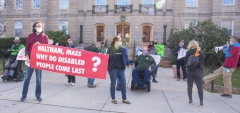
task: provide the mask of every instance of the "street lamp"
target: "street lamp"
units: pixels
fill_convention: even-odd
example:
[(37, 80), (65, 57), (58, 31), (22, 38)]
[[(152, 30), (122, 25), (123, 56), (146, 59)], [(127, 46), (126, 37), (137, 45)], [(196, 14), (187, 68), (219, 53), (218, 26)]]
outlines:
[(167, 45), (166, 40), (166, 33), (167, 23), (164, 23), (163, 27), (164, 26), (163, 41), (163, 45), (166, 46)]
[(79, 43), (83, 43), (83, 25), (84, 24), (80, 23), (80, 36)]

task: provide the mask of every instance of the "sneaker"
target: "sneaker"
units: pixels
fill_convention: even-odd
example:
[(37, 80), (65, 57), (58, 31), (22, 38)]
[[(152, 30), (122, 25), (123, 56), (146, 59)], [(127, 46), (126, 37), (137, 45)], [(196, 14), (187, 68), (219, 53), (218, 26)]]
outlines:
[(219, 95), (222, 97), (231, 98), (232, 98), (232, 95), (224, 94)]
[(187, 78), (184, 78), (183, 81), (187, 81)]
[(22, 102), (24, 102), (26, 99), (27, 98), (21, 97), (20, 100)]
[(148, 88), (148, 85), (144, 84), (143, 83), (143, 88), (146, 89)]
[(43, 100), (41, 99), (43, 98), (39, 97), (36, 99), (40, 102)]
[(134, 88), (138, 88), (139, 87), (138, 84), (134, 84)]
[(65, 85), (72, 84), (70, 82), (66, 82)]
[(74, 86), (75, 84), (76, 83), (71, 83), (71, 86)]
[(191, 99), (189, 99), (189, 104), (192, 105), (193, 104), (193, 100)]
[(177, 81), (180, 81), (182, 79), (178, 78), (177, 77)]
[(200, 101), (200, 107), (204, 107), (203, 101)]
[(158, 83), (155, 78), (154, 80), (153, 78), (152, 82)]

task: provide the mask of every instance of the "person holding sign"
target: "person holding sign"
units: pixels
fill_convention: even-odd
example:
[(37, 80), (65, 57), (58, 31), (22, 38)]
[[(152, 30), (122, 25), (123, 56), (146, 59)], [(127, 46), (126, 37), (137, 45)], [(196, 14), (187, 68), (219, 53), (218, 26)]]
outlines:
[(111, 83), (110, 90), (112, 101), (112, 103), (117, 104), (117, 100), (115, 98), (115, 93), (116, 79), (118, 78), (120, 80), (121, 88), (122, 98), (122, 102), (126, 104), (132, 104), (127, 100), (126, 93), (126, 84), (125, 73), (126, 63), (124, 57), (124, 52), (121, 46), (122, 42), (120, 37), (116, 36), (113, 39), (111, 46), (112, 44), (112, 46), (108, 48), (107, 54), (109, 54), (108, 67), (108, 72), (110, 76)]
[(183, 76), (183, 79), (185, 81), (187, 81), (186, 72), (185, 66), (183, 65), (185, 65), (184, 62), (185, 56), (179, 59), (178, 60), (178, 55), (179, 55), (181, 51), (179, 50), (183, 49), (187, 49), (184, 45), (184, 40), (180, 40), (179, 43), (179, 45), (175, 47), (174, 51), (174, 55), (175, 55), (177, 59), (176, 60), (177, 73), (178, 79), (177, 77), (177, 81), (180, 81), (181, 80), (180, 75), (180, 66), (182, 69), (184, 78)]
[[(73, 87), (75, 84), (75, 76), (73, 75), (69, 75), (67, 74), (68, 81), (64, 84), (69, 85), (70, 83)], [(70, 38), (66, 41), (68, 41), (68, 45), (67, 43), (66, 47), (74, 48), (74, 46), (73, 42)]]
[[(154, 72), (152, 82), (158, 83), (156, 79), (155, 78), (157, 75), (158, 68), (158, 64), (157, 64), (154, 70)], [(150, 55), (157, 55), (157, 51), (155, 47), (153, 46), (153, 48), (148, 49)], [(153, 42), (155, 46), (155, 44), (158, 44), (156, 43), (152, 41), (152, 44)]]
[(14, 44), (7, 50), (11, 52), (10, 56), (6, 64), (5, 63), (5, 68), (3, 77), (1, 78), (6, 79), (7, 79), (7, 80), (11, 78), (12, 77), (13, 77), (15, 70), (19, 62), (21, 65), (20, 61), (21, 63), (21, 61), (16, 60), (18, 54), (20, 50), (24, 48), (25, 46), (19, 42), (22, 41), (17, 37), (13, 40)]
[[(48, 37), (47, 35), (43, 33), (44, 25), (44, 23), (40, 21), (38, 21), (34, 23), (32, 27), (32, 32), (34, 33), (29, 34), (26, 41), (25, 56), (26, 54), (26, 63), (30, 64), (31, 60), (30, 55), (31, 55), (31, 51), (34, 51), (32, 48), (34, 44), (48, 44)], [(30, 80), (32, 75), (34, 70), (35, 70), (36, 74), (36, 84), (35, 95), (38, 101), (40, 102), (42, 101), (41, 94), (41, 82), (42, 70), (31, 68), (31, 66), (26, 66), (26, 77), (23, 85), (22, 96), (20, 99), (22, 102), (27, 98), (27, 96)]]

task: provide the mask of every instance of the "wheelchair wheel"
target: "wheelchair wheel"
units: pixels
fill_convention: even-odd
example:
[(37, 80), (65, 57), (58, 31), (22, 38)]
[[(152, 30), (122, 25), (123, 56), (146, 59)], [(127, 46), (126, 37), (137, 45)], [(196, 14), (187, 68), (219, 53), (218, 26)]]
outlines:
[(25, 77), (25, 72), (20, 71), (17, 76), (16, 81), (16, 82), (21, 81), (23, 81)]
[(147, 91), (150, 92), (151, 88), (151, 82), (149, 80), (148, 87)]
[(131, 82), (131, 89), (132, 91), (134, 87), (133, 80)]

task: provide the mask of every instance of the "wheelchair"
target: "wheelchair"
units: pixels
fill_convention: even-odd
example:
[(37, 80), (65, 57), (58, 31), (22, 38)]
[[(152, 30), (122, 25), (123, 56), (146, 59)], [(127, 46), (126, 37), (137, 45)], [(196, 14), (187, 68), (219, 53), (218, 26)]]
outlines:
[[(143, 85), (144, 73), (141, 73), (140, 71), (139, 76), (139, 81), (140, 79), (139, 83), (139, 87), (138, 88), (134, 88), (134, 85), (133, 80), (132, 78), (131, 85), (131, 90), (137, 89), (141, 90), (146, 88), (143, 88)], [(147, 84), (147, 91), (150, 92), (151, 90), (151, 80), (152, 76), (151, 76)], [(151, 75), (154, 73), (153, 71)]]
[[(24, 61), (18, 61), (18, 63), (15, 69), (14, 68), (14, 73), (12, 77), (10, 78), (8, 78), (6, 79), (3, 74), (3, 77), (1, 77), (3, 82), (6, 81), (14, 81), (18, 82), (19, 81), (23, 81), (25, 77), (26, 74), (25, 71), (22, 70), (22, 62)], [(4, 72), (6, 68), (7, 69), (10, 71), (11, 69), (11, 67), (7, 68), (8, 67), (3, 67)], [(5, 51), (4, 50), (4, 54), (10, 55), (9, 54), (9, 53)], [(4, 61), (2, 65), (6, 65), (4, 63)], [(4, 60), (4, 57), (3, 58)]]

